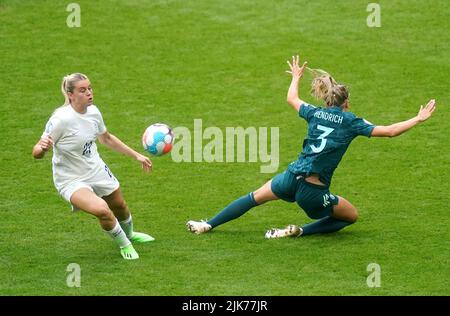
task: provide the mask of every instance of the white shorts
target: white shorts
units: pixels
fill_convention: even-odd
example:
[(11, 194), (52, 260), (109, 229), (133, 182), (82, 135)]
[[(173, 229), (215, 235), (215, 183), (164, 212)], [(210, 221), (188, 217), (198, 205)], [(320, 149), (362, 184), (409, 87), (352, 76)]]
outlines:
[[(57, 188), (61, 196), (67, 201), (71, 204), (71, 196), (78, 190), (82, 188), (87, 188), (93, 192), (99, 197), (101, 197), (109, 195), (115, 191), (120, 187), (120, 183), (114, 176), (110, 170), (105, 165), (105, 169), (100, 171), (92, 177), (85, 179), (78, 179), (73, 181), (61, 188)], [(79, 210), (74, 206), (72, 205), (72, 210)]]

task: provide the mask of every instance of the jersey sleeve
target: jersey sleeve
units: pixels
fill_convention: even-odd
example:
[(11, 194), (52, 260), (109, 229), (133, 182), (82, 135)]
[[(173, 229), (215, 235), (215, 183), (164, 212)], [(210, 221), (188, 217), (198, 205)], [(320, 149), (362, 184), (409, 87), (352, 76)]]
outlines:
[(352, 132), (357, 136), (361, 135), (363, 136), (370, 137), (372, 132), (375, 127), (375, 125), (368, 121), (362, 118), (356, 117), (352, 120), (351, 126)]
[(63, 134), (64, 130), (64, 123), (59, 117), (53, 116), (52, 116), (47, 123), (45, 127), (45, 129), (41, 137), (51, 136), (52, 140), (56, 144)]
[(100, 111), (96, 106), (95, 109), (95, 113), (97, 122), (98, 134), (99, 135), (104, 134), (107, 130), (107, 129), (104, 122), (102, 115)]
[(103, 118), (100, 112), (99, 113), (99, 120), (98, 131), (99, 135), (104, 134), (106, 131), (107, 130), (105, 124), (103, 120)]
[(299, 116), (303, 118), (308, 122), (314, 114), (316, 107), (310, 104), (303, 102), (300, 106), (299, 112)]

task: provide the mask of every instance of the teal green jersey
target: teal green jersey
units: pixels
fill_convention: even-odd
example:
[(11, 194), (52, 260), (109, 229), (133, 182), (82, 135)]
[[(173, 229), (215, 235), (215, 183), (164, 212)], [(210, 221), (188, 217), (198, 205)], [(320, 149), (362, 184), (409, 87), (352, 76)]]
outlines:
[(351, 142), (354, 138), (360, 135), (370, 137), (375, 126), (369, 122), (361, 118), (350, 112), (345, 112), (339, 107), (335, 106), (328, 108), (314, 107), (316, 106), (304, 103), (300, 105), (299, 116), (305, 119), (308, 123), (308, 132), (303, 144), (303, 149), (299, 156), (298, 160), (290, 164), (288, 168), (293, 174), (308, 176), (314, 173), (319, 174), (319, 179), (325, 184), (329, 186), (334, 172)]

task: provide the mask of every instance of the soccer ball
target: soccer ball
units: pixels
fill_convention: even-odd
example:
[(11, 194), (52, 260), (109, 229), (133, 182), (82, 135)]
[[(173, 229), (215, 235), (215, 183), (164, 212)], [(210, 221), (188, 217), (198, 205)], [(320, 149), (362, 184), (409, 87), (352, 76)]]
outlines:
[(168, 125), (161, 123), (157, 123), (149, 126), (145, 131), (142, 137), (142, 141), (144, 149), (153, 155), (160, 156), (165, 154), (171, 151), (173, 144), (174, 138), (172, 129)]

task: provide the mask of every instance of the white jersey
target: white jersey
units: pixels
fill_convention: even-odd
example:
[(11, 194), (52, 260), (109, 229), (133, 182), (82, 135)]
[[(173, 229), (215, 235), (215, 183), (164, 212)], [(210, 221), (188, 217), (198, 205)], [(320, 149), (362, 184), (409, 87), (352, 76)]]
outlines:
[(106, 128), (104, 124), (102, 116), (98, 108), (94, 105), (88, 106), (86, 113), (82, 114), (75, 111), (70, 104), (59, 108), (55, 111), (49, 120), (42, 136), (50, 135), (54, 141), (52, 162), (53, 168), (53, 178), (56, 188), (60, 191), (66, 186), (75, 181), (88, 179), (105, 170), (105, 164), (98, 154), (96, 142), (98, 136), (106, 132)]

